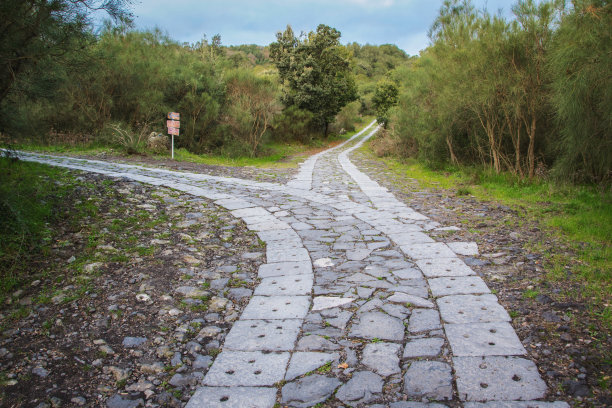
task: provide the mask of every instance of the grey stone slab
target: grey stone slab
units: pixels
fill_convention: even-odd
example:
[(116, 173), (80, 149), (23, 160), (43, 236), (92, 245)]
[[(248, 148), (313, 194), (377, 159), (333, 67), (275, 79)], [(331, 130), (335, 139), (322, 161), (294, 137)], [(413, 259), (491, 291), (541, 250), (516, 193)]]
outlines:
[(288, 351), (292, 350), (298, 336), (303, 321), (299, 319), (290, 319), (288, 320), (239, 320), (235, 323), (225, 339), (224, 350), (257, 351)]
[(415, 333), (439, 329), (442, 327), (440, 321), (440, 316), (436, 310), (428, 309), (414, 309), (410, 317), (408, 328), (410, 332)]
[(427, 398), (435, 400), (447, 400), (451, 399), (453, 394), (451, 368), (448, 364), (434, 361), (415, 361), (409, 367), (404, 377), (404, 392), (410, 398)]
[(406, 343), (403, 354), (403, 358), (430, 357), (435, 357), (440, 353), (441, 349), (444, 344), (444, 339), (437, 337), (433, 337), (431, 338), (425, 338), (413, 339)]
[(390, 296), (386, 300), (390, 302), (402, 304), (409, 304), (414, 307), (433, 308), (434, 304), (430, 301), (426, 299), (416, 296), (401, 292), (397, 292)]
[(286, 223), (276, 220), (271, 221), (249, 224), (251, 223), (247, 223), (249, 229), (253, 231), (259, 232), (285, 229), (289, 230), (290, 226)]
[(268, 263), (290, 262), (295, 262), (310, 261), (310, 257), (307, 250), (304, 248), (289, 247), (284, 249), (277, 249), (275, 250), (267, 249), (266, 254), (266, 258)]
[(254, 296), (244, 310), (240, 319), (247, 320), (282, 319), (303, 319), (306, 315), (310, 307), (310, 297), (306, 296)]
[(464, 404), (464, 408), (570, 408), (569, 404), (563, 401), (548, 402), (540, 401), (491, 401), (483, 403), (479, 402), (468, 402)]
[(408, 279), (418, 279), (423, 278), (423, 275), (421, 271), (417, 269), (413, 268), (405, 268), (407, 269), (396, 270), (391, 272), (392, 274), (398, 278), (403, 280)]
[(324, 351), (331, 350), (337, 350), (341, 347), (321, 336), (317, 335), (304, 335), (299, 341), (296, 349), (300, 351), (313, 351), (320, 350)]
[(354, 298), (335, 297), (325, 296), (318, 296), (313, 299), (313, 305), (312, 310), (315, 311), (323, 310), (333, 308), (351, 303), (356, 299)]
[(281, 276), (266, 278), (262, 279), (262, 280), (255, 290), (254, 295), (260, 295), (274, 296), (283, 295), (310, 295), (313, 284), (313, 279), (312, 275), (296, 275), (292, 276)]
[(258, 387), (199, 387), (195, 393), (191, 398), (185, 408), (272, 408), (276, 401), (276, 388)]
[(491, 357), (454, 357), (453, 361), (459, 398), (464, 401), (484, 401), (497, 400), (501, 401), (522, 400), (533, 400), (545, 397), (547, 389), (546, 385), (540, 377), (537, 367), (532, 361), (517, 357), (489, 356)]
[(258, 274), (259, 278), (264, 278), (282, 276), (308, 275), (312, 275), (312, 266), (310, 261), (304, 261), (300, 262), (285, 262), (264, 264), (259, 267)]
[(290, 229), (281, 229), (279, 230), (261, 231), (257, 233), (261, 240), (265, 242), (284, 241), (289, 241), (300, 240), (299, 235), (294, 231)]
[(281, 404), (287, 404), (292, 407), (304, 408), (311, 407), (328, 399), (334, 391), (341, 383), (338, 379), (315, 374), (310, 376), (305, 377), (293, 383), (286, 384), (281, 391), (282, 395)]
[(313, 371), (329, 362), (331, 362), (339, 359), (339, 353), (310, 352), (296, 352), (292, 355), (285, 378), (286, 381), (291, 381), (296, 378), (309, 372)]
[(425, 243), (406, 245), (400, 247), (404, 253), (414, 260), (427, 259), (450, 258), (455, 258), (456, 255), (445, 243)]
[(417, 244), (428, 243), (434, 243), (435, 241), (427, 235), (421, 232), (414, 231), (412, 232), (408, 232), (389, 234), (389, 237), (396, 245), (401, 246)]
[(510, 324), (506, 322), (495, 322), (491, 323), (446, 324), (445, 327), (446, 334), (454, 356), (481, 356), (496, 355), (500, 356), (507, 355), (524, 355), (526, 352), (514, 330)]
[(290, 355), (288, 352), (278, 353), (269, 353), (265, 354), (259, 351), (250, 352), (236, 351), (224, 351), (219, 354), (203, 380), (203, 385), (214, 386), (271, 386), (283, 379)]
[(448, 408), (447, 406), (442, 404), (436, 403), (428, 403), (409, 401), (401, 401), (397, 402), (394, 402), (389, 405), (390, 408)]
[(465, 276), (463, 277), (444, 277), (429, 279), (429, 285), (433, 296), (438, 297), (450, 295), (469, 294), (480, 294), (491, 293), (485, 282), (479, 276)]
[(362, 364), (370, 368), (381, 376), (385, 377), (402, 372), (401, 371), (399, 365), (400, 360), (398, 356), (401, 345), (393, 343), (378, 343), (371, 343), (366, 345), (363, 352)]
[(361, 371), (353, 374), (352, 378), (337, 391), (336, 397), (343, 402), (350, 405), (365, 404), (376, 399), (382, 391), (383, 381), (381, 377), (374, 373), (366, 371)]
[(231, 210), (231, 214), (235, 217), (241, 218), (258, 216), (262, 216), (266, 217), (271, 215), (268, 211), (261, 207), (248, 207), (250, 208), (245, 208), (232, 211)]
[(256, 207), (256, 205), (247, 201), (241, 199), (233, 198), (223, 199), (215, 201), (214, 203), (230, 211), (234, 210), (247, 208), (252, 207)]
[(416, 263), (426, 277), (458, 276), (464, 276), (475, 275), (474, 271), (460, 259), (455, 257), (456, 258), (437, 258), (416, 260)]
[(368, 312), (361, 315), (357, 324), (353, 324), (350, 333), (350, 337), (359, 337), (372, 339), (377, 338), (383, 340), (403, 340), (404, 334), (404, 326), (402, 320), (399, 319), (380, 312)]
[(460, 255), (467, 256), (474, 256), (479, 254), (478, 247), (475, 242), (449, 242), (447, 244), (452, 251)]
[(381, 308), (383, 311), (390, 315), (401, 319), (405, 319), (410, 313), (409, 309), (401, 305), (389, 303), (385, 303)]
[(458, 323), (456, 324), (469, 323), (498, 322), (511, 320), (505, 309), (499, 304), (496, 296), (491, 294), (486, 294), (482, 295), (460, 295), (446, 296), (438, 299), (437, 301), (441, 317), (445, 323)]
[(339, 313), (337, 313), (339, 314), (335, 317), (325, 319), (326, 323), (334, 327), (344, 330), (353, 313), (348, 311), (344, 311)]

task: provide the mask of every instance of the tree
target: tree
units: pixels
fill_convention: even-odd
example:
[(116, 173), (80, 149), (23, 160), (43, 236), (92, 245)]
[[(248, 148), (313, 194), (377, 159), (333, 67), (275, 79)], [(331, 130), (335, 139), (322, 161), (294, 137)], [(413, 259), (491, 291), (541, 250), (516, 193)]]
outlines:
[(91, 38), (88, 28), (91, 14), (96, 11), (105, 11), (115, 20), (129, 21), (131, 16), (126, 10), (126, 0), (3, 0), (0, 4), (0, 102), (5, 99), (16, 81), (20, 77), (39, 62), (46, 58), (58, 59), (70, 52), (84, 47), (87, 40)]
[(278, 70), (282, 84), (286, 85), (283, 101), (287, 107), (293, 106), (310, 111), (314, 116), (315, 124), (324, 128), (324, 135), (327, 136), (329, 125), (341, 109), (348, 103), (357, 99), (357, 91), (350, 69), (350, 64), (348, 50), (340, 45), (339, 39), (341, 35), (339, 31), (326, 25), (319, 25), (316, 32), (311, 32), (306, 36), (296, 38), (290, 26), (283, 32), (277, 33), (277, 42), (270, 44), (270, 56)]
[(277, 110), (277, 97), (275, 83), (264, 77), (258, 77), (248, 70), (236, 70), (227, 75), (226, 82), (228, 105), (228, 110), (225, 120), (232, 130), (234, 135), (249, 146), (251, 156), (254, 157), (265, 133), (268, 129)]
[(389, 119), (388, 114), (389, 109), (397, 104), (399, 91), (397, 85), (393, 82), (387, 79), (378, 82), (376, 91), (372, 100), (376, 111), (377, 121), (386, 128)]

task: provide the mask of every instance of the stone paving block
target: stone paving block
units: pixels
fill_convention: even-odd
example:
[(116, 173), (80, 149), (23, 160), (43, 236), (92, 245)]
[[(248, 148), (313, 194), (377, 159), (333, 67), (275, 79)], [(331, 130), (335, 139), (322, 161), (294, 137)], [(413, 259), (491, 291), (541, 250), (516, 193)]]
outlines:
[(403, 280), (408, 279), (422, 279), (423, 275), (421, 271), (415, 268), (408, 268), (404, 269), (391, 271), (392, 274), (398, 278)]
[(322, 296), (318, 296), (313, 299), (313, 305), (312, 310), (317, 311), (321, 310), (328, 309), (340, 306), (353, 302), (356, 298), (346, 298), (336, 297)]
[(318, 351), (337, 350), (341, 347), (321, 336), (317, 335), (304, 335), (299, 341), (296, 350), (303, 351)]
[(290, 381), (302, 375), (315, 370), (329, 362), (335, 361), (339, 359), (340, 355), (337, 353), (311, 352), (296, 352), (292, 355), (285, 378), (286, 381)]
[(304, 261), (300, 262), (287, 262), (263, 264), (259, 267), (258, 274), (260, 278), (276, 277), (281, 276), (312, 275), (312, 266), (310, 261)]
[(433, 308), (434, 304), (430, 301), (426, 299), (416, 296), (401, 292), (396, 292), (392, 295), (385, 299), (390, 302), (402, 304), (409, 304), (414, 307)]
[(290, 229), (281, 229), (279, 230), (260, 231), (257, 234), (263, 242), (281, 241), (288, 241), (301, 240), (298, 234), (294, 231)]
[(288, 248), (303, 248), (304, 246), (301, 240), (298, 239), (296, 240), (276, 241), (266, 242), (266, 250), (275, 251), (279, 251), (284, 250)]
[(252, 217), (257, 216), (268, 217), (271, 215), (268, 211), (261, 207), (250, 207), (231, 211), (231, 213), (234, 217), (241, 218)]
[(547, 386), (540, 377), (537, 367), (532, 361), (517, 357), (490, 356), (490, 357), (453, 357), (457, 388), (460, 400), (465, 401), (489, 401), (533, 400), (545, 397)]
[(219, 354), (203, 380), (203, 385), (214, 386), (271, 386), (283, 379), (288, 361), (291, 354), (287, 352), (279, 353), (269, 353), (265, 354), (259, 351), (250, 352), (236, 351), (224, 351)]
[(353, 325), (349, 335), (352, 337), (359, 337), (372, 339), (377, 338), (383, 340), (403, 340), (404, 334), (404, 326), (402, 320), (397, 318), (392, 317), (384, 313), (378, 312), (369, 312), (361, 315), (359, 322)]
[(275, 296), (284, 295), (310, 295), (313, 284), (313, 279), (312, 275), (297, 275), (293, 276), (283, 276), (264, 278), (256, 288), (254, 294), (259, 295)]
[(478, 276), (466, 276), (464, 277), (443, 277), (430, 279), (429, 284), (431, 291), (434, 297), (439, 297), (451, 295), (470, 294), (482, 294), (491, 293), (485, 282)]
[(479, 254), (478, 247), (475, 242), (449, 242), (447, 244), (452, 251), (459, 255), (468, 256), (474, 256)]
[(435, 243), (424, 243), (405, 245), (400, 247), (403, 252), (411, 258), (415, 260), (428, 259), (451, 258), (455, 258), (456, 255), (446, 244), (437, 242)]
[(510, 324), (506, 322), (494, 322), (492, 323), (446, 324), (444, 328), (454, 356), (481, 356), (496, 355), (500, 356), (507, 355), (524, 355), (526, 352), (514, 330)]
[(389, 408), (447, 408), (447, 406), (442, 404), (436, 403), (428, 403), (409, 401), (401, 401), (397, 402), (394, 402), (389, 405)]
[(453, 258), (423, 259), (415, 261), (416, 263), (426, 277), (442, 277), (475, 275), (474, 271), (465, 264), (461, 259), (455, 257)]
[(361, 371), (353, 374), (352, 378), (339, 389), (336, 394), (336, 398), (337, 398), (346, 404), (353, 406), (360, 404), (366, 404), (377, 398), (382, 391), (383, 385), (383, 381), (381, 377), (374, 373), (366, 371)]
[(569, 408), (569, 404), (563, 401), (550, 402), (538, 401), (491, 401), (483, 403), (479, 402), (468, 402), (464, 404), (464, 408)]
[(460, 295), (446, 296), (438, 299), (437, 301), (441, 317), (445, 323), (455, 323), (459, 324), (468, 323), (499, 322), (511, 320), (505, 309), (499, 304), (496, 296), (491, 294), (486, 294), (482, 295)]
[(218, 200), (214, 202), (215, 204), (225, 208), (226, 209), (231, 211), (241, 209), (252, 207), (256, 207), (256, 205), (245, 200), (234, 198), (230, 198), (228, 199), (224, 199)]
[(452, 384), (451, 367), (445, 363), (433, 361), (415, 361), (409, 367), (404, 377), (404, 393), (410, 398), (427, 398), (435, 400), (448, 400), (452, 398), (453, 389)]
[(292, 319), (303, 319), (306, 315), (310, 307), (310, 296), (254, 296), (244, 310), (240, 318), (242, 320)]
[(255, 351), (292, 351), (295, 344), (302, 324), (302, 319), (289, 319), (287, 320), (239, 320), (235, 322), (226, 338), (223, 346), (224, 350)]
[(403, 354), (403, 358), (430, 357), (435, 357), (440, 353), (441, 349), (444, 344), (444, 339), (437, 337), (433, 337), (431, 338), (425, 338), (413, 339), (406, 343)]
[(414, 232), (405, 232), (401, 233), (389, 234), (388, 236), (396, 245), (400, 246), (416, 244), (429, 243), (434, 243), (435, 241), (427, 235), (421, 232), (412, 231)]
[(277, 388), (261, 387), (199, 387), (195, 393), (191, 398), (185, 408), (272, 408), (276, 402)]
[(401, 371), (399, 365), (399, 358), (398, 356), (401, 345), (393, 343), (370, 343), (365, 346), (363, 353), (362, 363), (380, 375), (385, 377), (402, 372)]
[(329, 398), (334, 391), (341, 383), (338, 379), (315, 374), (303, 378), (293, 383), (286, 384), (282, 389), (282, 396), (281, 400), (282, 404), (288, 404), (288, 406), (302, 408), (312, 407), (319, 403), (323, 402)]
[(442, 327), (440, 321), (440, 317), (438, 311), (430, 309), (414, 309), (410, 317), (408, 328), (410, 332), (415, 333), (439, 329)]
[(310, 257), (308, 251), (304, 248), (295, 248), (289, 247), (289, 248), (273, 250), (267, 249), (266, 254), (267, 263), (293, 262), (310, 261)]
[(281, 229), (291, 230), (289, 224), (276, 220), (275, 221), (271, 221), (253, 224), (247, 223), (249, 229), (253, 231), (259, 232), (275, 230), (283, 230)]

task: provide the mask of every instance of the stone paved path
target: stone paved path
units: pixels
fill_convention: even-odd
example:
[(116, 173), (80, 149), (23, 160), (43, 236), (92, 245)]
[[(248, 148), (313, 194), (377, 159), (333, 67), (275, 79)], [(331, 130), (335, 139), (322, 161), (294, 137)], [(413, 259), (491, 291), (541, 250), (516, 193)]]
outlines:
[(476, 243), (437, 243), (426, 232), (453, 226), (442, 226), (405, 205), (357, 169), (348, 154), (377, 131), (373, 124), (344, 144), (306, 159), (295, 179), (284, 185), (94, 161), (20, 153), (23, 159), (132, 179), (145, 183), (167, 186), (187, 193), (211, 199), (247, 224), (267, 245), (267, 262), (258, 270), (261, 281), (247, 307), (226, 338), (223, 348), (206, 374), (203, 383), (188, 403), (187, 407), (273, 407), (276, 403), (293, 407), (309, 407), (325, 401), (331, 406), (371, 406), (401, 408), (432, 407), (452, 407), (565, 408), (567, 403), (537, 401), (546, 398), (547, 388), (534, 363), (523, 357), (526, 353), (510, 323), (511, 319), (484, 282), (461, 259), (479, 253)]

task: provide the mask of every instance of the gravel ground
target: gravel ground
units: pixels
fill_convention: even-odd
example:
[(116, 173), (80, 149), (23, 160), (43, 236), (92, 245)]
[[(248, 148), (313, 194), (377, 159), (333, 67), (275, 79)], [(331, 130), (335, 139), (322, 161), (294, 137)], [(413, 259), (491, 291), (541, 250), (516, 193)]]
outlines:
[[(1, 407), (54, 407), (91, 406), (130, 407), (146, 401), (148, 406), (179, 407), (184, 405), (216, 355), (233, 321), (237, 319), (252, 294), (258, 266), (263, 262), (265, 249), (254, 234), (226, 211), (204, 200), (165, 189), (89, 174), (78, 174), (76, 181), (78, 185), (64, 207), (67, 216), (57, 230), (51, 252), (36, 260), (39, 273), (28, 288), (13, 293), (4, 306), (0, 318), (3, 330), (0, 346), (0, 361), (3, 378)], [(75, 216), (84, 207), (89, 211), (83, 219)]]

